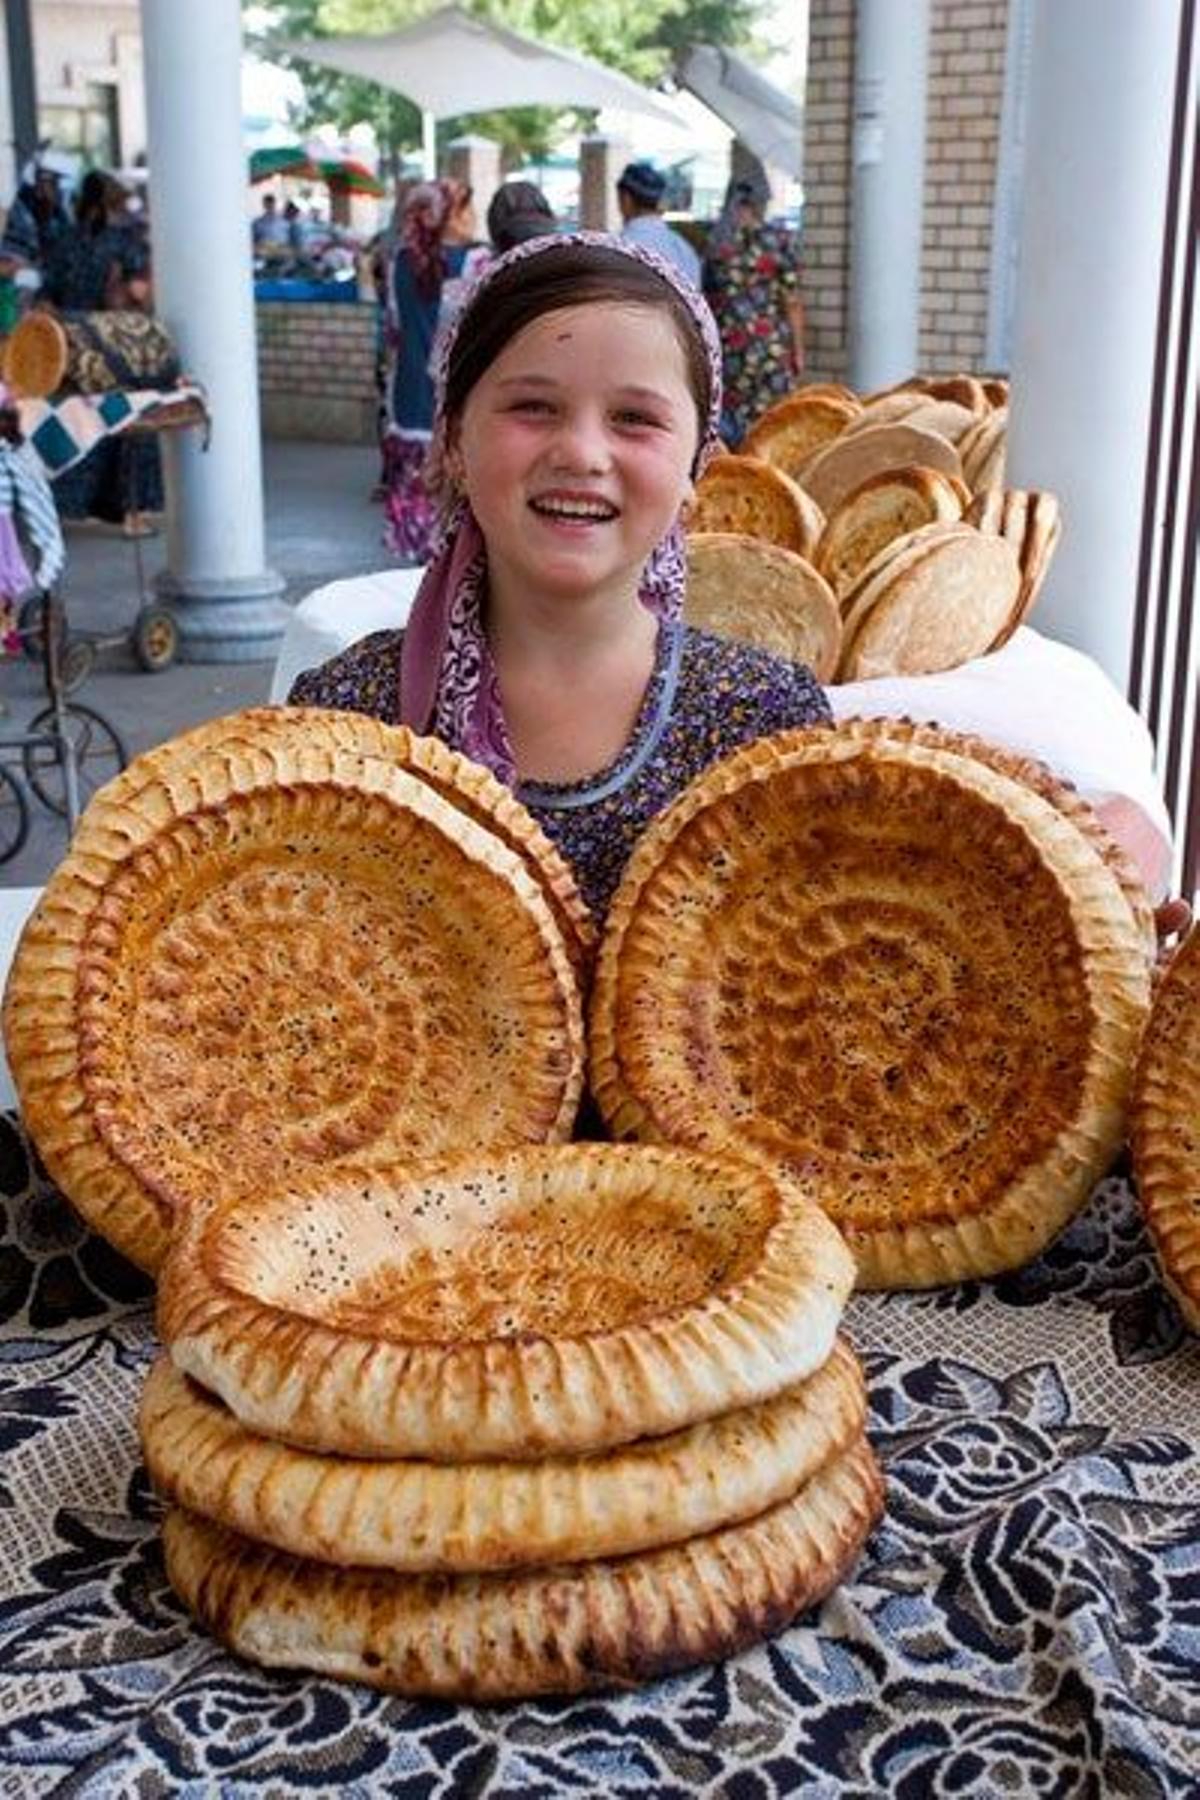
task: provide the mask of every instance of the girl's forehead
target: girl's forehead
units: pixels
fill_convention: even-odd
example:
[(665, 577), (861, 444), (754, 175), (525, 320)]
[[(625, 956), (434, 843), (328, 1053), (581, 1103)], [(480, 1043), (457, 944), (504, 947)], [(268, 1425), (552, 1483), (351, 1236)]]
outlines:
[(665, 308), (633, 301), (596, 300), (547, 312), (528, 322), (513, 336), (498, 354), (497, 361), (509, 353), (577, 340), (580, 336), (607, 335), (614, 331), (630, 334), (625, 341), (635, 350), (644, 344), (652, 344), (657, 355), (664, 339), (679, 343), (677, 330), (671, 316)]

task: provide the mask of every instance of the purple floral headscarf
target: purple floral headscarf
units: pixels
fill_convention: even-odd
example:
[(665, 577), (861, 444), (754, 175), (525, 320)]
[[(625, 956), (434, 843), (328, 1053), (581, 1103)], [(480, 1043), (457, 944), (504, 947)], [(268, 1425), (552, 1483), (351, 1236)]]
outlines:
[[(431, 732), (491, 770), (510, 786), (515, 779), (515, 762), (504, 721), (496, 674), (483, 626), (482, 611), (487, 571), (486, 546), (468, 502), (458, 499), (444, 517), (407, 624), (401, 655), (401, 717), (414, 731)], [(512, 249), (484, 269), (454, 327), (441, 346), (435, 377), (436, 401), (429, 465), (433, 478), (440, 476), (446, 449), (445, 379), (457, 336), (490, 282), (512, 264), (581, 245), (616, 251), (652, 268), (684, 301), (704, 349), (710, 372), (710, 399), (704, 439), (697, 454), (697, 474), (719, 443), (717, 431), (721, 407), (721, 354), (719, 336), (706, 301), (672, 264), (652, 251), (604, 233), (588, 231), (533, 239)], [(677, 519), (647, 560), (638, 591), (643, 604), (662, 619), (675, 620), (682, 614), (686, 569), (682, 527)]]

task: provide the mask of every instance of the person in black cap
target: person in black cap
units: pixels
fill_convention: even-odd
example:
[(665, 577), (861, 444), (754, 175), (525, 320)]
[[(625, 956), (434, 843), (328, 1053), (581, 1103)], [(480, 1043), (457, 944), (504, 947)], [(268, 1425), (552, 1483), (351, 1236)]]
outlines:
[(621, 236), (655, 251), (672, 262), (695, 287), (699, 288), (701, 279), (700, 260), (690, 243), (666, 223), (659, 210), (666, 187), (666, 178), (647, 161), (627, 163), (617, 182), (618, 203), (623, 222)]

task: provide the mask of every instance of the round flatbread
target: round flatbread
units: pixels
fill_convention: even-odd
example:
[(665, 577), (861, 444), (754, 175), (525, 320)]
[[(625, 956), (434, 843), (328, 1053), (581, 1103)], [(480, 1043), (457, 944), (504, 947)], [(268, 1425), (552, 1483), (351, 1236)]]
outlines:
[(871, 476), (889, 469), (917, 465), (956, 475), (961, 473), (959, 454), (954, 445), (937, 433), (916, 428), (903, 421), (859, 429), (838, 438), (817, 452), (802, 469), (799, 480), (828, 517), (841, 500)]
[(974, 494), (991, 487), (1004, 487), (1008, 408), (1001, 407), (977, 420), (958, 442), (958, 450), (961, 460), (963, 477)]
[(824, 514), (818, 523), (797, 484), (777, 468), (752, 456), (721, 454), (713, 457), (698, 485), (687, 519), (688, 532), (734, 532), (762, 538), (802, 555), (809, 554), (823, 528)]
[(784, 1628), (847, 1575), (882, 1509), (882, 1483), (873, 1454), (862, 1440), (827, 1466), (795, 1496), (746, 1523), (639, 1556), (538, 1570), (477, 1576), (408, 1576), (373, 1570), (339, 1570), (272, 1551), (178, 1509), (169, 1512), (162, 1528), (168, 1578), (179, 1597), (209, 1631), (235, 1653), (270, 1667), (299, 1668), (408, 1695), (482, 1702), (626, 1686), (730, 1655)]
[[(586, 973), (597, 941), (595, 926), (568, 864), (531, 814), (487, 768), (448, 748), (440, 740), (354, 712), (278, 706), (251, 708), (202, 723), (140, 755), (92, 797), (73, 842), (85, 854), (94, 843), (101, 854), (120, 852), (126, 828), (137, 829), (129, 804), (136, 794), (144, 805), (154, 800), (154, 783), (171, 782), (177, 795), (181, 780), (202, 804), (210, 782), (228, 781), (230, 756), (241, 773), (248, 767), (268, 780), (287, 770), (295, 753), (320, 748), (377, 760), (417, 775), (446, 801), (494, 833), (520, 857), (538, 884), (560, 928), (578, 974)], [(157, 790), (164, 818), (176, 802)]]
[(302, 1447), (354, 1456), (421, 1456), (443, 1461), (585, 1452), (683, 1428), (724, 1411), (771, 1397), (819, 1368), (829, 1354), (854, 1269), (837, 1233), (780, 1178), (686, 1151), (580, 1145), (487, 1156), (383, 1179), (358, 1178), (270, 1195), (183, 1218), (159, 1285), (159, 1330), (176, 1366), (219, 1396), (245, 1425)]
[(792, 661), (807, 664), (821, 681), (830, 680), (838, 664), (842, 629), (837, 602), (827, 582), (803, 557), (762, 540), (732, 533), (695, 533), (687, 539), (688, 583), (684, 617), (689, 624), (718, 635), (750, 643)]
[(914, 428), (931, 431), (955, 444), (975, 421), (977, 414), (952, 400), (941, 400), (922, 390), (905, 390), (881, 398), (863, 407), (858, 416), (847, 425), (846, 436), (887, 423), (903, 423)]
[(664, 1437), (645, 1439), (606, 1454), (515, 1462), (442, 1463), (333, 1457), (302, 1451), (249, 1431), (224, 1406), (188, 1380), (163, 1355), (149, 1375), (140, 1408), (140, 1436), (150, 1479), (165, 1499), (267, 1545), (318, 1561), (408, 1572), (476, 1572), (623, 1555), (686, 1539), (753, 1516), (795, 1494), (826, 1462), (863, 1435), (867, 1403), (861, 1373), (849, 1347), (840, 1344), (819, 1371), (774, 1399)]
[(1082, 832), (1037, 793), (977, 761), (918, 743), (870, 742), (826, 728), (761, 740), (706, 772), (641, 838), (617, 892), (602, 943), (590, 1013), (591, 1088), (614, 1134), (730, 1150), (784, 1169), (829, 1211), (851, 1245), (863, 1287), (919, 1287), (1016, 1268), (1038, 1252), (1073, 1215), (1122, 1143), (1129, 1072), (1149, 996), (1145, 948), (1114, 874)]
[(815, 565), (841, 598), (861, 572), (886, 545), (929, 523), (960, 520), (963, 509), (957, 486), (940, 471), (916, 467), (887, 470), (868, 478), (841, 500), (828, 521), (814, 556)]
[(1106, 828), (1095, 811), (1073, 786), (1039, 760), (972, 734), (948, 730), (936, 725), (886, 717), (838, 720), (838, 732), (856, 739), (920, 744), (973, 758), (1032, 789), (1075, 825), (1110, 868), (1124, 895), (1145, 951), (1148, 967), (1154, 964), (1159, 949), (1153, 904), (1137, 864)]
[(803, 390), (778, 402), (761, 415), (748, 432), (742, 446), (744, 454), (761, 458), (795, 478), (802, 464), (822, 445), (839, 435), (862, 411), (860, 403), (854, 398)]
[(199, 795), (190, 775), (154, 783), (129, 799), (111, 849), (94, 833), (56, 871), (21, 939), (4, 1000), (5, 1043), (25, 1118), (50, 1173), (95, 1229), (145, 1268), (156, 1269), (177, 1211), (198, 1201), (247, 1196), (352, 1156), (368, 1165), (463, 1149), (569, 1137), (581, 1089), (582, 1029), (578, 988), (561, 936), (539, 888), (514, 852), (409, 772), (338, 751), (298, 746), (268, 773), (231, 749), (222, 772), (204, 767)]
[(922, 391), (932, 398), (954, 402), (976, 416), (982, 416), (991, 408), (982, 382), (976, 377), (966, 372), (925, 378), (922, 384)]
[(864, 566), (842, 597), (843, 642), (842, 667), (847, 664), (847, 652), (865, 618), (899, 573), (918, 564), (933, 547), (949, 545), (976, 534), (962, 521), (947, 520), (932, 522), (891, 540)]
[(1194, 927), (1174, 955), (1156, 993), (1135, 1076), (1131, 1116), (1131, 1138), (1135, 1178), (1140, 1200), (1166, 1282), (1191, 1330), (1200, 1332), (1200, 929)]
[(952, 668), (986, 653), (1010, 615), (1020, 592), (1021, 576), (1016, 555), (1008, 541), (964, 528), (964, 535), (926, 545), (921, 555), (907, 566), (886, 571), (875, 601), (858, 623), (846, 618), (840, 679), (849, 681), (899, 674), (924, 674)]
[[(1020, 510), (1010, 512), (1006, 503), (1002, 517), (1002, 533), (1014, 543), (1021, 569), (1021, 586), (1008, 621), (998, 634), (992, 648), (1000, 649), (1031, 615), (1041, 591), (1061, 533), (1061, 509), (1056, 495), (1042, 491), (1030, 491), (1022, 496), (1024, 503)], [(1021, 531), (1020, 542), (1016, 542), (1015, 533), (1019, 521)]]

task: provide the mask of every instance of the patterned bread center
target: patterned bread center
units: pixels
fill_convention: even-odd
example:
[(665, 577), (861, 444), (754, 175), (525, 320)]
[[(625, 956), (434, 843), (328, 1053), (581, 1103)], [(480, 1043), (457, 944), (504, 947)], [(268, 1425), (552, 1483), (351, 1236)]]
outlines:
[[(121, 871), (106, 894), (85, 950), (79, 986), (83, 1081), (100, 1130), (114, 1152), (148, 1184), (167, 1193), (242, 1193), (350, 1152), (425, 1153), (477, 1141), (513, 1142), (537, 1133), (537, 1112), (553, 1104), (555, 1054), (530, 1046), (540, 1020), (553, 1030), (556, 997), (534, 927), (513, 903), (502, 931), (482, 931), (471, 896), (497, 899), (498, 878), (472, 864), (449, 840), (382, 799), (313, 790), (298, 802), (276, 789), (176, 823)], [(267, 815), (291, 808), (293, 829), (263, 832)]]
[(774, 1212), (749, 1180), (732, 1192), (705, 1192), (702, 1178), (667, 1193), (638, 1176), (591, 1196), (572, 1178), (520, 1181), (488, 1169), (455, 1184), (433, 1179), (387, 1196), (369, 1190), (298, 1198), (285, 1196), (240, 1208), (223, 1225), (214, 1255), (222, 1282), (264, 1303), (350, 1333), (402, 1342), (458, 1344), (466, 1340), (575, 1336), (623, 1328), (696, 1303), (736, 1281), (753, 1265)]
[[(668, 879), (649, 884), (647, 920), (690, 884), (713, 895), (712, 870), (721, 874), (703, 933), (687, 934), (659, 1041), (681, 1043), (699, 1100), (799, 1176), (837, 1221), (865, 1228), (983, 1211), (1053, 1142), (1078, 1109), (1091, 1025), (1091, 1009), (1068, 903), (1025, 835), (991, 805), (949, 803), (944, 780), (893, 770), (884, 786), (872, 770), (803, 769), (701, 815)], [(649, 1035), (638, 1051), (656, 1064), (656, 1043)]]

